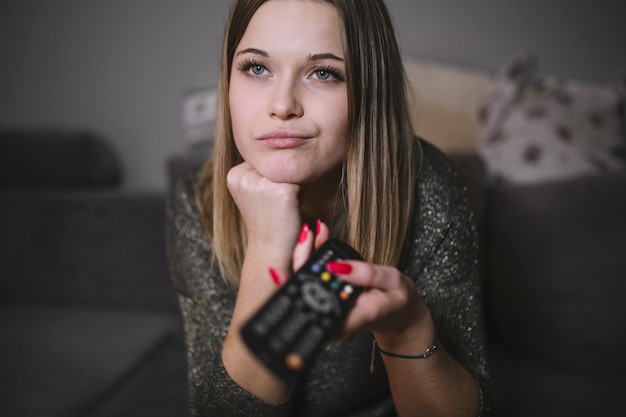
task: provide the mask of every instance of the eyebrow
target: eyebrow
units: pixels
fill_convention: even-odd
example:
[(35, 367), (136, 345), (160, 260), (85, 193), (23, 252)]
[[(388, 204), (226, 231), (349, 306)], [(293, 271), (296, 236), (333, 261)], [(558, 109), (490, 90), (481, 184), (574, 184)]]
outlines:
[(246, 53), (250, 53), (258, 55), (265, 57), (269, 57), (269, 54), (266, 52), (262, 50), (255, 48), (248, 48), (237, 52), (235, 56), (238, 56)]
[(331, 53), (320, 53), (318, 54), (312, 54), (307, 56), (307, 60), (312, 61), (316, 61), (328, 59), (335, 60), (340, 62), (344, 62), (344, 59), (335, 55)]
[[(334, 60), (340, 62), (344, 62), (344, 59), (335, 55), (331, 53), (319, 53), (315, 54), (310, 54), (306, 57), (308, 61), (317, 61), (329, 59)], [(269, 55), (266, 51), (256, 48), (247, 48), (236, 53), (236, 57), (237, 56), (248, 53), (254, 54), (265, 57), (269, 57)]]

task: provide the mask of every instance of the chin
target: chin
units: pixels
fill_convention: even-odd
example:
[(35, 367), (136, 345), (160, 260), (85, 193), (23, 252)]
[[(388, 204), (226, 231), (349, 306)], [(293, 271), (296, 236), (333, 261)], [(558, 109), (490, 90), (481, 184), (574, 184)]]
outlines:
[(277, 183), (303, 184), (307, 182), (305, 178), (303, 178), (301, 174), (293, 175), (283, 172), (278, 172), (272, 171), (267, 173), (260, 173), (265, 177), (271, 181)]
[(303, 177), (302, 167), (292, 163), (285, 163), (285, 161), (259, 161), (262, 163), (255, 163), (255, 161), (248, 161), (253, 168), (262, 176), (276, 183), (291, 183), (298, 184)]

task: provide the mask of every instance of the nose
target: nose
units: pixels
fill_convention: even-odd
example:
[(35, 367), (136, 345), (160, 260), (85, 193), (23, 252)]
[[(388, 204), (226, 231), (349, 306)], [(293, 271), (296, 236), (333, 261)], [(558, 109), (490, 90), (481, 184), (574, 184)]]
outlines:
[(304, 111), (301, 100), (299, 87), (297, 81), (290, 78), (285, 78), (276, 82), (272, 91), (269, 107), (270, 116), (282, 119), (289, 119), (303, 116)]

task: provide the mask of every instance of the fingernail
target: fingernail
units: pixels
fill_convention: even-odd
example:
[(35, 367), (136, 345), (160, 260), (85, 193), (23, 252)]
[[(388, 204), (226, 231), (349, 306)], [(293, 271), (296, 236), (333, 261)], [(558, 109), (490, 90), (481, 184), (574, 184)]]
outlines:
[(281, 286), (281, 282), (280, 277), (277, 272), (277, 271), (270, 267), (268, 269), (272, 279), (276, 286), (280, 287)]
[(298, 243), (303, 243), (307, 238), (309, 231), (309, 227), (307, 223), (304, 223), (301, 229), (298, 240)]
[(350, 274), (352, 271), (352, 266), (349, 264), (341, 262), (335, 262), (331, 261), (326, 264), (326, 269), (332, 273), (340, 274), (347, 275), (345, 274)]
[(319, 219), (317, 219), (316, 224), (316, 235), (320, 235), (319, 234), (321, 230), (321, 220)]

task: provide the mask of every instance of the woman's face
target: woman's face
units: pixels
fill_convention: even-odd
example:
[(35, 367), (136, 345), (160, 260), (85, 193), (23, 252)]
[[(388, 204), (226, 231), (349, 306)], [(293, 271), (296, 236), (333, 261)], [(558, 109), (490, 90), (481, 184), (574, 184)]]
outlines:
[(300, 184), (313, 183), (326, 174), (336, 172), (344, 157), (347, 128), (347, 89), (345, 80), (344, 29), (338, 12), (331, 4), (315, 1), (270, 0), (263, 4), (253, 16), (235, 52), (231, 72), (229, 96), (233, 133), (237, 148), (242, 157), (263, 176), (273, 181)]

